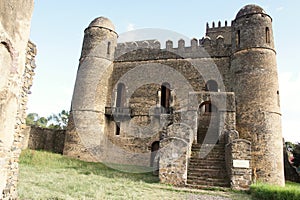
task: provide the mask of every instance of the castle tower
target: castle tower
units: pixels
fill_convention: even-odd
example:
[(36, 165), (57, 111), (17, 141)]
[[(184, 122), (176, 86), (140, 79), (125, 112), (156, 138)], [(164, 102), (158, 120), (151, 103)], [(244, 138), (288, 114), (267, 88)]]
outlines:
[(251, 166), (253, 170), (253, 179), (279, 185), (284, 185), (284, 171), (282, 150), (283, 146), (281, 128), (281, 117), (279, 101), (279, 91), (277, 70), (276, 57), (276, 52), (274, 48), (274, 42), (272, 30), (272, 19), (261, 7), (254, 5), (247, 5), (240, 10), (232, 24), (232, 45), (231, 70), (233, 81), (232, 88), (236, 95), (237, 115), (237, 129), (240, 134), (240, 138), (249, 140), (252, 144), (252, 155)]
[(98, 146), (99, 146), (105, 129), (105, 119), (104, 115), (106, 102), (108, 94), (108, 84), (113, 68), (113, 64), (114, 54), (117, 43), (117, 36), (114, 26), (110, 20), (104, 17), (100, 17), (93, 20), (85, 31), (81, 57), (79, 66), (73, 95), (72, 104), (64, 150), (64, 154), (74, 157), (79, 157), (85, 160), (95, 160), (89, 153)]

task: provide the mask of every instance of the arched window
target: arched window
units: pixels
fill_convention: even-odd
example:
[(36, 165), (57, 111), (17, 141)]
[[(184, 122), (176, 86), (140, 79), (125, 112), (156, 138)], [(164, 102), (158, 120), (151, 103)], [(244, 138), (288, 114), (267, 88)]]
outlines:
[(171, 92), (170, 88), (170, 84), (168, 83), (163, 83), (161, 87), (161, 106), (165, 108), (167, 112), (168, 113), (169, 113), (170, 103)]
[(266, 34), (266, 43), (270, 43), (270, 32), (269, 27), (266, 27), (266, 32), (265, 30)]
[(107, 49), (107, 54), (110, 54), (111, 42), (108, 42)]
[(216, 81), (214, 80), (211, 80), (207, 81), (207, 82), (205, 86), (205, 90), (207, 91), (218, 92), (218, 85)]
[(119, 83), (117, 87), (117, 94), (116, 103), (116, 107), (124, 107), (125, 105), (125, 99), (126, 101), (125, 94), (125, 85), (123, 83)]

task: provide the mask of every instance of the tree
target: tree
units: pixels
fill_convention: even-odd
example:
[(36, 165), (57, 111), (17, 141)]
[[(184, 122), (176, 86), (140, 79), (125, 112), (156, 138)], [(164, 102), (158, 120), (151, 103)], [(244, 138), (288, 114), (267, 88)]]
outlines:
[(39, 117), (37, 113), (29, 113), (26, 118), (26, 125), (31, 126), (32, 125), (36, 125), (36, 121), (37, 121)]
[(300, 143), (296, 144), (295, 145), (293, 151), (292, 151), (294, 159), (293, 160), (293, 165), (297, 167), (297, 169), (300, 165)]
[(47, 126), (48, 121), (47, 118), (43, 117), (38, 117), (40, 116), (36, 113), (29, 113), (26, 118), (26, 125), (31, 126), (36, 126), (44, 128), (48, 127)]
[(52, 115), (48, 117), (48, 121), (52, 123), (51, 124), (47, 126), (49, 127), (47, 128), (56, 129), (65, 129), (67, 127), (69, 115), (69, 111), (63, 110), (61, 112), (56, 115), (57, 114), (52, 114)]
[(44, 128), (57, 129), (64, 129), (67, 127), (69, 115), (69, 111), (63, 110), (61, 112), (57, 114), (53, 114), (46, 118), (47, 117), (41, 117), (36, 113), (29, 113), (26, 118), (26, 125), (31, 126), (36, 126)]

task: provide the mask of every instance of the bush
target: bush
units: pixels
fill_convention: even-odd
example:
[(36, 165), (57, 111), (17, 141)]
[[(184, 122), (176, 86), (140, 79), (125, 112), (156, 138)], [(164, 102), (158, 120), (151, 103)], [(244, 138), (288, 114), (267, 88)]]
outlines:
[(259, 183), (251, 185), (251, 190), (250, 190), (252, 198), (254, 199), (261, 200), (299, 200), (300, 198), (300, 184), (289, 182), (287, 182), (285, 187), (270, 185), (262, 183)]

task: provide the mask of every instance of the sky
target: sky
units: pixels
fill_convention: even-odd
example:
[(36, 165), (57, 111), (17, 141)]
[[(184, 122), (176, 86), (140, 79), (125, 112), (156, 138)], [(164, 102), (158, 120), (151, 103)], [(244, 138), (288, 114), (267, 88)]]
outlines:
[(300, 28), (299, 24), (300, 16), (300, 1), (294, 0), (281, 0), (249, 1), (239, 0), (217, 1), (213, 0), (209, 1), (189, 0), (184, 1), (162, 0), (143, 1), (139, 0), (118, 1), (88, 0), (35, 0), (35, 6), (32, 19), (30, 40), (37, 45), (38, 53), (36, 59), (37, 66), (28, 104), (28, 113), (34, 112), (46, 117), (53, 113), (57, 114), (63, 109), (70, 110), (71, 102), (82, 44), (84, 30), (94, 18), (101, 16), (108, 17), (114, 24), (119, 35), (128, 31), (147, 28), (154, 28), (175, 31), (187, 37), (200, 39), (204, 36), (206, 24), (220, 21), (224, 24), (225, 19), (230, 23), (241, 8), (248, 4), (256, 4), (262, 7), (273, 19), (273, 27), (277, 57), (281, 102), (283, 134), (285, 141), (300, 142), (300, 129), (298, 125), (300, 121), (300, 70), (298, 62), (298, 55), (300, 43)]

